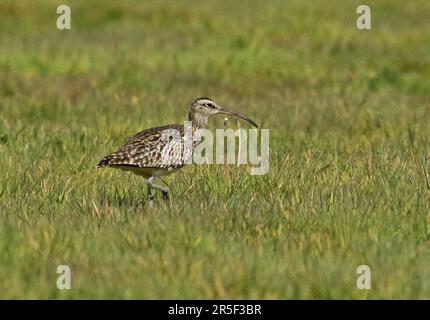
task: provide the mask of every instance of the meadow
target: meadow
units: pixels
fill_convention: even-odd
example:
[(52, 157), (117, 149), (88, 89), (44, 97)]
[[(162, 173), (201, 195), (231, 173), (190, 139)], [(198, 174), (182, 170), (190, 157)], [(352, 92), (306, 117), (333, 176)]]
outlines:
[[(356, 29), (358, 1), (279, 1), (183, 1), (67, 1), (72, 15), (72, 30), (57, 30), (56, 25), (58, 1), (0, 1), (0, 299), (103, 299), (213, 299), (356, 299), (430, 299), (430, 32), (430, 1), (422, 0), (408, 2), (384, 0), (369, 1), (372, 12), (372, 30)], [(199, 96), (208, 96), (245, 114), (270, 131), (270, 168), (267, 175), (250, 176), (248, 166), (207, 165), (189, 166), (167, 178), (172, 190), (171, 202), (162, 202), (159, 194), (153, 208), (145, 206), (146, 186), (143, 178), (113, 170), (95, 170), (96, 162), (123, 144), (126, 138), (145, 128), (185, 121), (190, 101)], [(58, 265), (69, 265), (72, 275), (71, 290), (59, 290), (56, 285)], [(372, 290), (357, 290), (357, 266), (370, 266)], [(223, 116), (210, 120), (212, 130), (223, 125)]]

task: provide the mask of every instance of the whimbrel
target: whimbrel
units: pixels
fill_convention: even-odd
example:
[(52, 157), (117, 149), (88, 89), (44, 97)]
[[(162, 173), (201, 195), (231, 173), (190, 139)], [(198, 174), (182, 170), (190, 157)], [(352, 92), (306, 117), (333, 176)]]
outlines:
[[(96, 168), (108, 167), (130, 171), (134, 174), (145, 177), (148, 190), (148, 201), (151, 202), (153, 198), (151, 189), (162, 191), (163, 199), (168, 200), (169, 189), (158, 185), (154, 184), (155, 179), (172, 173), (184, 166), (192, 155), (192, 151), (200, 142), (199, 138), (191, 143), (191, 153), (185, 155), (184, 138), (184, 125), (174, 124), (148, 129), (140, 132), (133, 136), (117, 151), (105, 157), (97, 164)], [(191, 103), (188, 115), (188, 119), (191, 123), (191, 129), (193, 134), (199, 130), (206, 128), (210, 116), (217, 114), (233, 115), (246, 121), (258, 128), (257, 124), (250, 119), (236, 112), (224, 108), (216, 104), (211, 98), (201, 97), (196, 99)], [(175, 132), (179, 133), (179, 139), (171, 139), (174, 135), (170, 132)], [(163, 150), (168, 150), (167, 156), (163, 154)]]

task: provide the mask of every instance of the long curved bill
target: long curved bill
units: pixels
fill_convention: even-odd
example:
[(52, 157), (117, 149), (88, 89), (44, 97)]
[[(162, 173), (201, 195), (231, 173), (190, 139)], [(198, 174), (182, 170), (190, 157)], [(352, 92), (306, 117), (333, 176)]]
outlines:
[(238, 118), (242, 119), (246, 121), (255, 127), (258, 128), (258, 126), (254, 121), (249, 118), (244, 116), (237, 112), (225, 109), (226, 108), (221, 108), (218, 113), (222, 114), (231, 115), (232, 115)]

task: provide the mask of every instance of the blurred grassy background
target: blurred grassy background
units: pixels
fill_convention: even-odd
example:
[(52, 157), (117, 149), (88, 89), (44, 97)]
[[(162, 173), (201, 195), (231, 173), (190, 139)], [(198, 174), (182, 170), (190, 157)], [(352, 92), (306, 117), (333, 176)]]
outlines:
[[(359, 1), (76, 1), (67, 1), (72, 13), (72, 31), (56, 30), (56, 1), (19, 1), (0, 1), (0, 298), (430, 298), (430, 184), (429, 180), (430, 2), (371, 1), (372, 31), (359, 31), (355, 26)], [(190, 101), (201, 95), (212, 97), (221, 104), (231, 105), (271, 130), (271, 158), (269, 175), (249, 176), (246, 166), (189, 166), (170, 178), (174, 201), (148, 208), (141, 204), (147, 190), (141, 178), (111, 170), (94, 171), (96, 161), (122, 144), (127, 137), (142, 129), (185, 120)], [(56, 267), (64, 263), (72, 268), (72, 290), (62, 292), (56, 288)], [(361, 263), (371, 266), (372, 290), (357, 291), (355, 270)], [(222, 124), (222, 117), (210, 120), (213, 128)]]

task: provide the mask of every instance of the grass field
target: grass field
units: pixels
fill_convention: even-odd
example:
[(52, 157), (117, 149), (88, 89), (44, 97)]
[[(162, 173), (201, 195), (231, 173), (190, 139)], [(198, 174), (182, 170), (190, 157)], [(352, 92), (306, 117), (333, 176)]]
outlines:
[[(430, 1), (371, 1), (372, 30), (360, 32), (356, 27), (358, 1), (95, 1), (67, 1), (72, 13), (72, 30), (56, 30), (58, 1), (18, 1), (0, 1), (0, 298), (283, 298), (342, 298), (349, 299), (430, 298), (430, 18)], [(113, 170), (94, 170), (99, 159), (119, 147), (128, 136), (148, 127), (184, 121), (190, 101), (199, 96), (209, 96), (244, 113), (270, 131), (270, 169), (267, 175), (251, 177), (247, 166), (189, 166), (169, 178), (173, 200), (167, 204), (159, 200), (153, 208), (145, 207), (146, 187), (142, 178)], [(58, 264), (71, 266), (73, 289), (60, 291), (56, 286)], [(356, 289), (356, 268), (363, 263), (371, 268), (372, 290)], [(211, 119), (211, 129), (222, 126), (223, 117)]]

